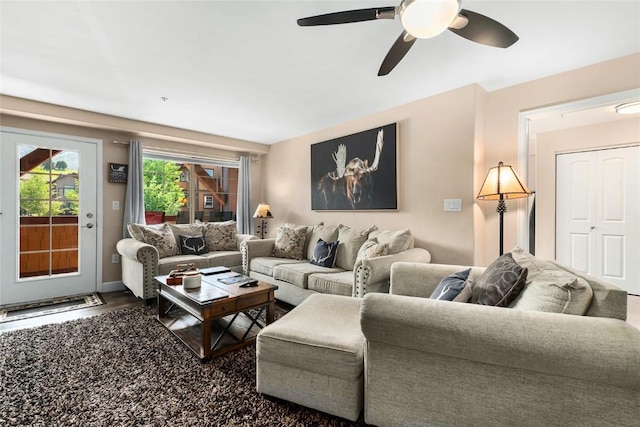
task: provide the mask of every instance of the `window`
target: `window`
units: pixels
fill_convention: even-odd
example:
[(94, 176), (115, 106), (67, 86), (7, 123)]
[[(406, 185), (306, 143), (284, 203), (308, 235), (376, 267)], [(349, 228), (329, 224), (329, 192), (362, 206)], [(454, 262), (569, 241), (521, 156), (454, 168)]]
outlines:
[(230, 219), (235, 219), (237, 206), (238, 166), (236, 162), (217, 163), (213, 161), (209, 163), (196, 163), (191, 159), (166, 159), (159, 156), (152, 155), (144, 157), (143, 165), (145, 211), (164, 212), (166, 221), (182, 223), (190, 222), (196, 219), (203, 221), (220, 221)]

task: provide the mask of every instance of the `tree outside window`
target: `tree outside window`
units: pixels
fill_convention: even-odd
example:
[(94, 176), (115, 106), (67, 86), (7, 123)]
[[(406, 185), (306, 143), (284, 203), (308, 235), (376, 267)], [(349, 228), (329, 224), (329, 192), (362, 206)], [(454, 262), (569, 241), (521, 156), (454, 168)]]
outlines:
[(144, 188), (144, 201), (145, 211), (158, 211), (165, 212), (166, 215), (176, 215), (183, 205), (184, 196), (183, 191), (179, 184), (181, 172), (180, 165), (175, 163), (160, 160), (144, 159), (143, 164)]

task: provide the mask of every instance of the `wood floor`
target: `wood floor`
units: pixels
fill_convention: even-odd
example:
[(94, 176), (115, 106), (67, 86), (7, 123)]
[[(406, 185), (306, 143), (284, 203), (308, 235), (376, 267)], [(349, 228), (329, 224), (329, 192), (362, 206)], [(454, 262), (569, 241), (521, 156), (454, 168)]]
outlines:
[[(34, 327), (47, 324), (60, 323), (65, 321), (89, 317), (104, 313), (144, 304), (143, 302), (128, 291), (120, 291), (101, 294), (106, 303), (100, 306), (81, 309), (60, 313), (4, 323), (0, 323), (0, 334), (5, 332)], [(640, 330), (640, 296), (636, 296), (628, 295), (628, 301), (627, 322), (636, 328)]]

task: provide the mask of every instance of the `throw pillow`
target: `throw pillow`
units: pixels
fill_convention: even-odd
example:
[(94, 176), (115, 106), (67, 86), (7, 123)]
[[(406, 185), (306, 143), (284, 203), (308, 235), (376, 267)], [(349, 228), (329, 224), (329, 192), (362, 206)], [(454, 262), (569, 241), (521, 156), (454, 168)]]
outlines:
[(448, 301), (453, 301), (464, 289), (471, 270), (471, 268), (463, 271), (457, 272), (443, 278), (430, 297), (432, 299)]
[(310, 238), (310, 242), (314, 242), (308, 245), (308, 249), (306, 252), (306, 259), (312, 259), (314, 254), (315, 246), (315, 242), (321, 239), (327, 242), (332, 242), (337, 240), (338, 234), (338, 226), (319, 224), (313, 227)]
[(316, 265), (324, 267), (332, 268), (334, 265), (337, 251), (339, 243), (339, 241), (330, 242), (326, 242), (319, 238), (314, 247), (313, 255), (309, 263)]
[(393, 232), (379, 229), (375, 229), (369, 233), (369, 238), (377, 238), (380, 243), (388, 243), (388, 254), (394, 254), (399, 253), (409, 249), (413, 242), (413, 237), (409, 229), (405, 229)]
[(272, 256), (279, 258), (297, 259), (298, 260), (303, 259), (303, 252), (307, 230), (307, 226), (297, 226), (293, 227), (281, 226), (277, 228), (275, 241)]
[(511, 253), (506, 253), (494, 261), (475, 282), (472, 287), (471, 303), (504, 307), (508, 306), (517, 296), (523, 290), (527, 276), (527, 268), (522, 267), (514, 261)]
[(141, 242), (144, 242), (144, 237), (142, 233), (142, 227), (151, 227), (152, 229), (156, 229), (162, 226), (164, 224), (150, 225), (146, 225), (129, 222), (127, 224), (127, 229), (131, 237)]
[(389, 243), (379, 243), (376, 238), (370, 238), (361, 246), (359, 250), (356, 258), (356, 262), (361, 260), (387, 255), (389, 252)]
[[(285, 227), (295, 228), (302, 227), (306, 228), (305, 241), (303, 247), (303, 258), (307, 253), (311, 253), (307, 257), (307, 259), (310, 259), (312, 254), (315, 243), (318, 239), (311, 240), (313, 230), (315, 226), (313, 225), (299, 225), (291, 223), (285, 223), (284, 226)], [(323, 225), (325, 222), (321, 222), (317, 225)], [(336, 239), (325, 239), (327, 241), (334, 240)]]
[(236, 221), (228, 221), (224, 222), (209, 222), (202, 225), (207, 252), (216, 251), (234, 251), (238, 250), (238, 246), (236, 238), (237, 230), (237, 226)]
[(182, 254), (195, 255), (199, 255), (207, 253), (205, 240), (202, 235), (198, 236), (189, 236), (179, 235), (179, 241), (180, 251)]
[(167, 223), (165, 223), (158, 226), (140, 226), (140, 230), (144, 239), (144, 242), (153, 246), (157, 249), (159, 258), (163, 258), (178, 255), (179, 251), (175, 238), (171, 229)]
[(180, 236), (202, 236), (204, 231), (202, 223), (184, 224), (177, 224), (169, 223), (178, 245), (180, 248)]
[(340, 225), (338, 231), (339, 248), (336, 260), (336, 266), (345, 270), (353, 270), (353, 269), (359, 250), (366, 240), (371, 228), (361, 229), (352, 228), (344, 225)]
[(537, 258), (520, 248), (516, 248), (511, 252), (515, 261), (520, 265), (528, 269), (528, 273), (525, 288), (510, 306), (515, 309), (559, 313), (579, 315), (584, 315), (590, 306), (593, 294), (593, 290), (586, 280), (564, 269), (550, 261)]

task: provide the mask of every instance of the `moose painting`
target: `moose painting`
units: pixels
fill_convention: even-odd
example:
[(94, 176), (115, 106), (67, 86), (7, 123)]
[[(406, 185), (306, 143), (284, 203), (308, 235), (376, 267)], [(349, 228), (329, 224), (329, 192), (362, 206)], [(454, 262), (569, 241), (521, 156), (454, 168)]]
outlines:
[(382, 127), (311, 145), (311, 176), (312, 210), (397, 210), (397, 133), (396, 124), (390, 124)]

